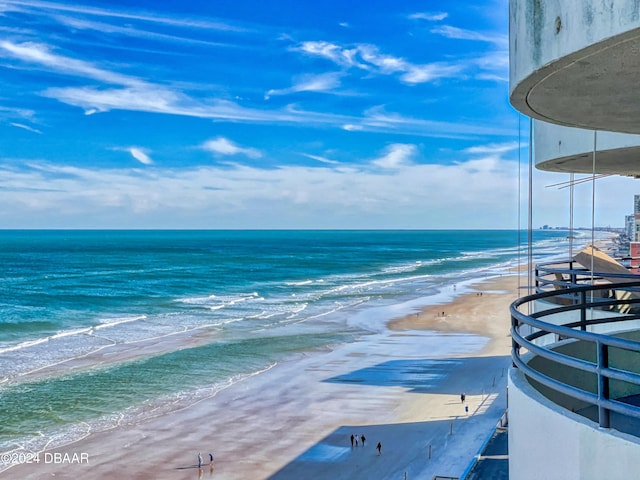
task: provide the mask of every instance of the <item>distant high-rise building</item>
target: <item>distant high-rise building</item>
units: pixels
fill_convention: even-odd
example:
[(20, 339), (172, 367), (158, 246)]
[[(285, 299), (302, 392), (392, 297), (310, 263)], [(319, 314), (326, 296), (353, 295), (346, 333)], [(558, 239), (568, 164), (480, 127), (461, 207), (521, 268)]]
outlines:
[(625, 218), (625, 234), (630, 240), (633, 236), (635, 228), (635, 218), (633, 214), (631, 215), (626, 215)]
[(631, 259), (630, 264), (632, 272), (637, 274), (640, 273), (640, 195), (636, 194), (634, 197), (634, 221), (633, 234), (630, 238), (630, 255)]

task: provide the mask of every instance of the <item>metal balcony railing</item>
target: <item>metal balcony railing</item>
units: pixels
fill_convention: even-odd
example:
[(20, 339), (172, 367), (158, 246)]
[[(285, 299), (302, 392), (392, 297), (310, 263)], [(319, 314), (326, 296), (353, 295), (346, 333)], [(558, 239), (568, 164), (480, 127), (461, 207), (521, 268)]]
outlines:
[[(579, 285), (587, 280), (584, 275), (591, 281), (600, 275), (572, 268), (558, 270), (556, 262), (555, 267), (539, 266), (536, 272), (536, 286), (539, 293), (518, 299), (510, 307), (512, 323), (512, 357), (514, 366), (521, 370), (536, 388), (559, 405), (597, 421), (601, 427), (615, 429), (640, 436), (640, 340), (640, 323), (631, 324), (640, 318), (640, 281), (638, 276), (631, 276), (622, 283), (607, 283), (588, 285)], [(594, 326), (606, 329), (608, 333), (594, 333)], [(558, 280), (556, 272), (564, 273), (566, 279)], [(549, 273), (553, 273), (554, 279), (543, 279)], [(531, 354), (523, 358), (525, 352)]]
[(625, 274), (613, 273), (593, 272), (572, 260), (558, 260), (560, 261), (541, 263), (536, 265), (535, 270), (535, 288), (537, 293), (548, 291), (552, 289), (567, 288), (575, 287), (580, 285), (596, 283), (604, 281), (611, 283), (611, 280), (621, 283), (631, 282), (640, 280), (640, 276), (632, 273)]

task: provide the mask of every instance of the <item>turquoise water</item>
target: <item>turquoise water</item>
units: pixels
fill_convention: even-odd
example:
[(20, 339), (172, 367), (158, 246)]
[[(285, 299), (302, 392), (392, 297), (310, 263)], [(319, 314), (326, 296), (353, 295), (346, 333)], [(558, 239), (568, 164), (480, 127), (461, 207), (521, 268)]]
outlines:
[[(138, 420), (192, 403), (248, 376), (261, 373), (289, 355), (346, 341), (381, 326), (348, 321), (362, 311), (435, 295), (447, 285), (499, 273), (514, 265), (518, 256), (517, 231), (1, 231), (0, 238), (1, 291), (0, 310), (0, 452), (20, 447), (32, 450), (76, 439), (91, 431)], [(87, 361), (81, 369), (70, 370), (65, 362), (127, 346), (145, 346), (152, 338), (156, 348), (122, 360), (93, 364)], [(566, 231), (535, 231), (536, 253), (544, 258), (567, 251)], [(29, 375), (54, 365), (59, 367), (39, 376)], [(198, 344), (184, 340), (197, 334)]]

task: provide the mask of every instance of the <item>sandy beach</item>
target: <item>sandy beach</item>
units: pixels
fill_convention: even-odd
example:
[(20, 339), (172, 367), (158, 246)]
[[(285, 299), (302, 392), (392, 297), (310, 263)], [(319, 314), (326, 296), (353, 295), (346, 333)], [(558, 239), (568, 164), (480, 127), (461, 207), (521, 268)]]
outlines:
[[(65, 447), (40, 453), (40, 462), (12, 467), (0, 475), (4, 478), (38, 479), (47, 478), (65, 479), (88, 478), (166, 479), (372, 479), (403, 478), (431, 478), (436, 474), (456, 477), (462, 475), (506, 409), (506, 371), (510, 364), (509, 305), (517, 296), (517, 276), (504, 276), (474, 284), (466, 293), (456, 292), (453, 302), (434, 305), (400, 319), (390, 319), (387, 331), (363, 336), (359, 341), (324, 351), (313, 352), (278, 365), (265, 372), (238, 383), (190, 407), (133, 425), (122, 425), (108, 431), (96, 433)], [(366, 436), (365, 445), (351, 446), (351, 435)], [(198, 469), (197, 452), (202, 453), (203, 467)], [(215, 454), (214, 466), (209, 465), (209, 452)], [(459, 395), (464, 392), (467, 398), (463, 405)], [(382, 447), (379, 455), (375, 447), (379, 441)]]

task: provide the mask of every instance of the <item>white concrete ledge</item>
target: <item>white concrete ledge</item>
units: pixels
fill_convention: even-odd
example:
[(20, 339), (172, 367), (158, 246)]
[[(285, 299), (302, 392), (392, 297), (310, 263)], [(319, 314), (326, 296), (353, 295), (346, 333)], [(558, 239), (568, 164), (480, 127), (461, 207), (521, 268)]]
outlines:
[(633, 473), (638, 470), (637, 457), (640, 439), (611, 429), (604, 429), (583, 417), (558, 406), (543, 396), (531, 386), (522, 372), (517, 369), (511, 369), (509, 373), (508, 401), (509, 405), (509, 479), (514, 480), (533, 480), (546, 479), (579, 480), (626, 479), (635, 477)]

